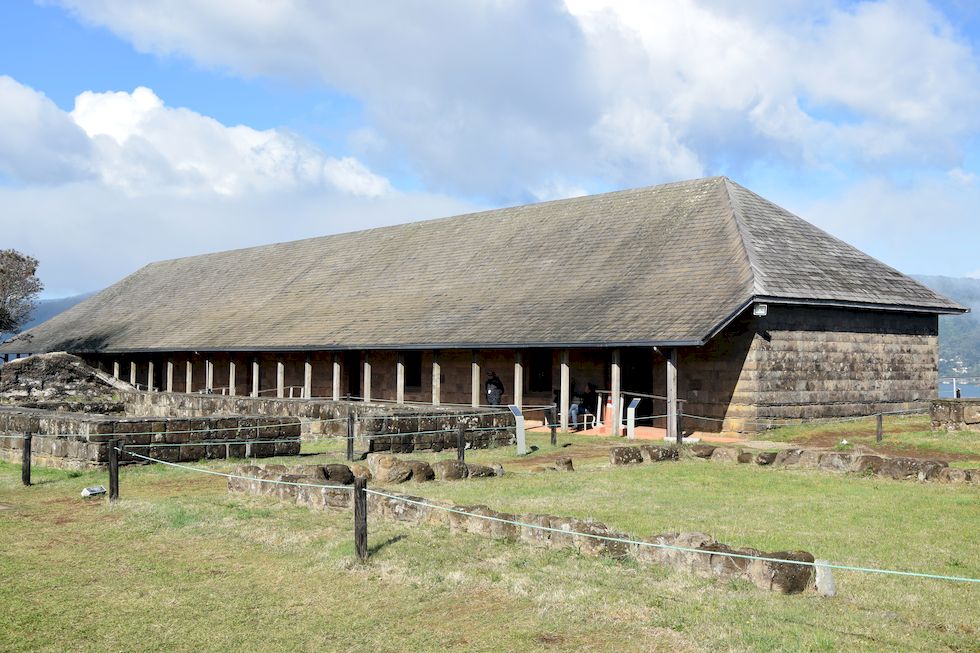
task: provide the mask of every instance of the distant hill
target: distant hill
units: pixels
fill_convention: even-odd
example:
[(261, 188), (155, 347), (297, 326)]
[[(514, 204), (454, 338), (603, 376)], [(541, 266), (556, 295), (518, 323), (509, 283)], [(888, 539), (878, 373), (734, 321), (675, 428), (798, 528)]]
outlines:
[[(25, 325), (22, 330), (26, 330), (38, 325), (65, 311), (95, 294), (95, 292), (91, 292), (73, 296), (54, 299), (39, 300), (38, 305), (31, 318)], [(0, 333), (0, 343), (14, 334), (6, 333)]]
[(936, 291), (949, 297), (972, 310), (970, 314), (962, 315), (940, 316), (939, 324), (940, 360), (939, 370), (941, 376), (980, 376), (980, 279), (937, 276), (914, 275), (914, 278)]

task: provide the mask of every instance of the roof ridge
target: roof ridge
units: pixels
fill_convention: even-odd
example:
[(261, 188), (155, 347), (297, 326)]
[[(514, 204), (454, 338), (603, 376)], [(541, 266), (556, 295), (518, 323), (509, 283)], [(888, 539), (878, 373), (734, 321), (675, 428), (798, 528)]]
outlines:
[(742, 207), (732, 192), (732, 185), (736, 183), (726, 176), (722, 176), (721, 178), (732, 216), (752, 278), (752, 296), (762, 296), (766, 295), (765, 289), (761, 286), (759, 269), (756, 262), (757, 256), (741, 216)]

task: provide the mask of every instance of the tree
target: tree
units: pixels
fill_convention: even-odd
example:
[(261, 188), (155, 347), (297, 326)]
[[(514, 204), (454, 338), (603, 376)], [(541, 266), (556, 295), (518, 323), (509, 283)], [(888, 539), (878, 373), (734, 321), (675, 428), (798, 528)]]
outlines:
[(0, 250), (0, 332), (17, 333), (28, 320), (37, 306), (37, 296), (44, 286), (36, 276), (38, 260), (12, 249)]

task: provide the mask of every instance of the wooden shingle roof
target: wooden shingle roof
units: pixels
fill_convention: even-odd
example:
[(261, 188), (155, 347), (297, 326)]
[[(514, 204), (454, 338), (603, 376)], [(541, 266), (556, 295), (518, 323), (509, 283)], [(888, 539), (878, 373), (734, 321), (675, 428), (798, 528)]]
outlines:
[(153, 263), (62, 314), (1, 346), (0, 351), (66, 351), (82, 352), (258, 350), (651, 345), (701, 344), (754, 301), (825, 304), (935, 313), (963, 312), (960, 306), (722, 176), (505, 209)]

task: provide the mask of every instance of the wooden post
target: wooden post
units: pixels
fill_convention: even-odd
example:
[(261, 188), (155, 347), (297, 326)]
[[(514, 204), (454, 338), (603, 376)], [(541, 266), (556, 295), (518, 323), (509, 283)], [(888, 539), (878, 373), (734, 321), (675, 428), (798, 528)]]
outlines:
[(237, 366), (235, 360), (229, 356), (228, 383), (228, 392), (229, 396), (236, 396), (237, 392)]
[(168, 359), (166, 365), (166, 391), (171, 394), (173, 391), (174, 364), (172, 359)]
[(349, 461), (353, 461), (354, 457), (354, 416), (352, 412), (348, 412), (347, 428), (346, 459)]
[(433, 351), (432, 356), (432, 377), (431, 381), (432, 391), (432, 405), (440, 405), (441, 401), (441, 364), (438, 351)]
[(368, 561), (367, 530), (367, 496), (366, 492), (367, 482), (365, 477), (360, 476), (356, 476), (354, 480), (354, 496), (353, 500), (354, 510), (354, 529), (355, 549), (356, 555), (359, 561), (364, 562)]
[(154, 391), (154, 362), (149, 359), (147, 369), (147, 391)]
[(514, 390), (513, 394), (514, 398), (513, 403), (519, 408), (523, 409), (523, 389), (524, 373), (522, 351), (515, 351), (514, 374)]
[(617, 436), (621, 435), (621, 427), (620, 416), (622, 409), (621, 405), (622, 401), (620, 349), (614, 348), (611, 353), (611, 376), (610, 391), (612, 399), (612, 413), (610, 423), (606, 426), (609, 430), (610, 435)]
[(130, 361), (130, 384), (135, 387), (137, 384), (137, 363), (134, 361)]
[(109, 441), (109, 501), (114, 502), (118, 500), (119, 490), (118, 463), (118, 453), (117, 449), (119, 441), (114, 439)]
[(557, 446), (557, 404), (552, 403), (549, 415), (550, 429), (550, 440), (552, 446)]
[(464, 423), (460, 423), (457, 432), (457, 458), (459, 462), (465, 462), (465, 439), (466, 427)]
[(569, 349), (562, 349), (560, 355), (560, 424), (562, 431), (567, 432), (569, 427), (570, 391), (570, 380), (569, 353)]
[(310, 399), (312, 396), (312, 381), (313, 367), (310, 355), (307, 355), (304, 366), (304, 386), (303, 391), (305, 399)]
[(332, 370), (332, 397), (333, 401), (340, 401), (341, 376), (342, 372), (339, 353), (333, 353)]
[(258, 358), (253, 358), (251, 367), (252, 369), (252, 384), (251, 397), (258, 397), (260, 388), (260, 368)]
[(190, 393), (193, 391), (192, 387), (193, 377), (193, 363), (189, 358), (186, 362), (185, 381), (185, 393)]
[(24, 486), (31, 486), (31, 463), (32, 433), (26, 433), (23, 440), (22, 475), (22, 482)]
[(405, 360), (404, 353), (400, 352), (396, 354), (396, 404), (403, 404), (405, 400)]
[(118, 360), (114, 360), (113, 363), (113, 377), (116, 379), (120, 379), (120, 364)]
[(881, 443), (883, 439), (883, 415), (880, 411), (876, 417), (876, 442)]

